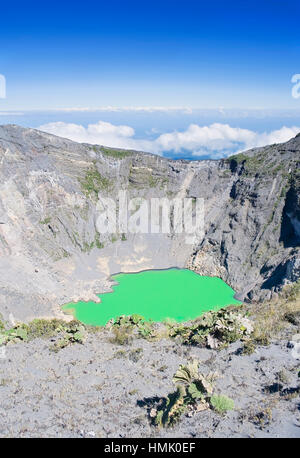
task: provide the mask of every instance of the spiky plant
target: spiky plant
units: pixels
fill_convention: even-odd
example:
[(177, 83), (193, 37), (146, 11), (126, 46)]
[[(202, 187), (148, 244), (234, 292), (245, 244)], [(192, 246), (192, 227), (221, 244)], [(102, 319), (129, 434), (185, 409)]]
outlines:
[(176, 387), (176, 391), (168, 395), (165, 404), (155, 414), (154, 424), (158, 426), (173, 426), (180, 418), (185, 413), (192, 414), (205, 409), (209, 407), (208, 401), (213, 391), (213, 383), (216, 377), (216, 373), (212, 373), (205, 376), (199, 373), (199, 365), (198, 361), (194, 360), (186, 365), (181, 365), (172, 378)]

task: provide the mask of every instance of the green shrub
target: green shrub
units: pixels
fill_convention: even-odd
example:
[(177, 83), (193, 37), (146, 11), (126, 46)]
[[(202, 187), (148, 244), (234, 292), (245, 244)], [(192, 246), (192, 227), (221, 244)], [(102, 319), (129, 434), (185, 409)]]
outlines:
[(50, 348), (55, 351), (58, 349), (63, 348), (71, 343), (83, 343), (86, 327), (75, 320), (68, 323), (62, 320), (54, 319), (50, 320), (42, 319), (36, 319), (27, 324), (18, 324), (8, 330), (0, 330), (0, 345), (5, 345), (10, 342), (29, 341), (38, 338), (50, 338), (59, 335), (59, 340)]
[(60, 337), (57, 342), (54, 343), (50, 348), (51, 351), (57, 352), (61, 349), (66, 347), (74, 343), (78, 343), (83, 344), (85, 339), (86, 332), (84, 325), (83, 325), (76, 321), (73, 321), (63, 326), (59, 329), (60, 333)]
[(205, 376), (199, 373), (198, 366), (198, 362), (194, 360), (190, 363), (186, 365), (181, 365), (174, 375), (173, 378), (173, 382), (176, 386), (176, 391), (169, 394), (162, 404), (161, 403), (158, 409), (152, 409), (150, 413), (154, 425), (169, 427), (174, 425), (180, 419), (183, 414), (193, 415), (197, 412), (205, 410), (209, 408), (209, 400), (213, 392), (213, 384), (216, 377), (216, 373), (211, 373)]
[(66, 322), (62, 320), (54, 319), (49, 320), (45, 319), (34, 319), (33, 321), (27, 324), (21, 325), (23, 329), (26, 329), (29, 341), (36, 338), (47, 338), (55, 336), (59, 331), (62, 327), (66, 325)]
[(245, 339), (250, 336), (253, 330), (252, 323), (244, 316), (241, 313), (224, 309), (208, 312), (202, 315), (191, 324), (170, 325), (170, 337), (175, 337), (180, 336), (184, 344), (189, 345), (206, 345), (212, 348), (217, 348), (233, 342), (240, 339)]
[(242, 353), (246, 355), (250, 355), (255, 352), (256, 346), (256, 342), (252, 339), (246, 340), (243, 346)]
[(8, 330), (4, 330), (0, 331), (0, 346), (5, 345), (10, 342), (24, 341), (28, 341), (28, 336), (26, 328), (24, 328), (18, 325), (17, 325), (12, 328)]
[(214, 410), (219, 413), (222, 414), (226, 413), (227, 411), (235, 409), (234, 408), (234, 401), (230, 398), (225, 395), (213, 395), (210, 399), (210, 403)]
[[(144, 317), (138, 314), (132, 314), (134, 315), (127, 316), (123, 315), (117, 318), (116, 319), (113, 325), (114, 328), (119, 328), (120, 332), (119, 333), (121, 337), (121, 327), (125, 328), (123, 332), (125, 333), (129, 331), (132, 332), (135, 330), (138, 336), (147, 339), (151, 339), (155, 336), (153, 326), (153, 321), (146, 321)], [(116, 330), (115, 333), (116, 335)]]

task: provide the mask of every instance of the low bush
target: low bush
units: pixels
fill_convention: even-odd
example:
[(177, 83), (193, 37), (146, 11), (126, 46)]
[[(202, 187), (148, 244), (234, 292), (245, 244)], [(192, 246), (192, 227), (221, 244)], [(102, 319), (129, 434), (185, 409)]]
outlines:
[(68, 323), (62, 320), (54, 319), (50, 320), (42, 319), (36, 319), (27, 324), (17, 324), (12, 328), (7, 330), (3, 329), (0, 330), (0, 345), (5, 345), (11, 342), (25, 341), (26, 342), (38, 338), (51, 338), (57, 336), (59, 337), (58, 341), (50, 348), (55, 351), (68, 345), (75, 342), (82, 343), (85, 335), (86, 329), (84, 325), (75, 320)]
[(180, 325), (171, 326), (170, 331), (170, 336), (175, 337), (180, 336), (184, 344), (189, 345), (205, 345), (211, 348), (220, 348), (239, 339), (248, 339), (253, 330), (253, 326), (250, 320), (239, 312), (231, 311), (222, 308), (221, 310), (208, 312), (204, 314), (190, 324), (188, 323)]
[(224, 414), (228, 411), (234, 409), (234, 401), (230, 398), (225, 395), (213, 395), (210, 400), (210, 403), (214, 410), (220, 414)]
[(181, 365), (172, 378), (177, 390), (170, 394), (165, 398), (160, 400), (156, 408), (150, 409), (150, 417), (153, 424), (158, 427), (172, 427), (178, 422), (183, 415), (192, 416), (197, 413), (208, 409), (212, 407), (218, 412), (223, 414), (234, 407), (233, 400), (223, 395), (213, 395), (214, 386), (214, 382), (217, 377), (216, 373), (211, 373), (204, 375), (199, 372), (199, 366), (198, 361), (194, 360), (186, 365)]

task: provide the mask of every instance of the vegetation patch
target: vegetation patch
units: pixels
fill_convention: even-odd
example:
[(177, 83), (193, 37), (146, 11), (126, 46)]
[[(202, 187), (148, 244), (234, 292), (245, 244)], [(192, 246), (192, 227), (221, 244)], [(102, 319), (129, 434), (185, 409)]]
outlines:
[(132, 332), (133, 332), (133, 328), (129, 326), (123, 325), (125, 326), (118, 327), (114, 327), (112, 330), (113, 335), (109, 340), (111, 343), (119, 345), (126, 345), (130, 344), (133, 339)]
[(278, 164), (276, 160), (275, 162), (270, 164), (269, 157), (267, 153), (271, 153), (272, 150), (260, 152), (252, 156), (241, 153), (231, 156), (225, 160), (230, 166), (231, 171), (235, 172), (238, 166), (242, 165), (246, 175), (253, 176), (257, 174), (262, 175), (270, 175), (274, 177), (284, 170), (285, 166), (283, 163)]
[(113, 322), (114, 342), (122, 344), (127, 343), (125, 336), (127, 335), (131, 337), (134, 330), (137, 336), (150, 340), (157, 337), (154, 327), (154, 323), (150, 321), (146, 321), (145, 318), (138, 314), (134, 314), (130, 316), (125, 316), (123, 315), (119, 317)]
[(0, 333), (0, 346), (8, 344), (10, 342), (27, 341), (28, 339), (27, 331), (20, 326), (15, 326), (14, 328), (7, 330), (2, 330)]
[(16, 343), (21, 341), (26, 342), (39, 338), (51, 338), (58, 337), (58, 339), (51, 348), (51, 349), (56, 351), (72, 343), (78, 342), (79, 343), (83, 343), (86, 327), (77, 321), (75, 320), (68, 323), (62, 320), (54, 319), (50, 320), (42, 319), (36, 319), (29, 323), (16, 324), (12, 329), (6, 329), (2, 328), (0, 331), (0, 345), (6, 345), (9, 343)]
[(268, 426), (272, 420), (272, 410), (270, 407), (266, 407), (262, 409), (262, 410), (251, 416), (250, 416), (249, 420), (254, 424), (260, 428), (261, 430)]
[(272, 339), (278, 335), (280, 331), (287, 327), (290, 324), (298, 325), (300, 314), (300, 279), (292, 285), (288, 285), (282, 290), (277, 299), (271, 299), (273, 300), (249, 306), (249, 311), (253, 320), (254, 326), (253, 332), (251, 336), (251, 340), (247, 342), (244, 348), (244, 352), (249, 354), (254, 351), (257, 345), (268, 345)]
[(112, 185), (108, 179), (101, 175), (98, 171), (95, 166), (86, 172), (84, 179), (79, 180), (83, 191), (86, 196), (89, 197), (93, 195), (97, 196), (100, 191), (108, 191)]
[[(179, 339), (183, 345), (193, 345), (204, 346), (215, 349), (220, 349), (232, 342), (240, 339), (247, 342), (253, 330), (252, 322), (245, 316), (240, 313), (221, 309), (222, 310), (208, 312), (191, 322), (180, 324), (170, 320), (159, 324), (147, 320), (140, 315), (136, 314), (129, 316), (122, 315), (115, 320), (111, 320), (110, 325), (114, 334), (113, 343), (126, 344), (134, 336), (150, 340), (159, 340), (163, 338)], [(130, 335), (130, 339), (126, 338)]]
[(159, 399), (157, 406), (150, 409), (149, 414), (152, 424), (158, 427), (172, 427), (178, 422), (183, 415), (192, 416), (199, 412), (212, 408), (223, 414), (234, 407), (234, 401), (223, 395), (219, 396), (213, 395), (214, 387), (214, 382), (217, 377), (216, 373), (211, 372), (205, 375), (199, 373), (199, 363), (194, 360), (186, 365), (181, 365), (172, 378), (177, 390), (171, 393), (165, 398)]
[(62, 329), (68, 324), (64, 320), (54, 319), (49, 320), (45, 319), (36, 319), (31, 322), (27, 324), (22, 324), (21, 327), (22, 329), (26, 330), (28, 340), (32, 340), (38, 338), (50, 338), (54, 336)]
[(237, 340), (248, 340), (253, 330), (253, 326), (250, 320), (241, 313), (239, 313), (225, 309), (220, 309), (222, 310), (207, 312), (190, 324), (188, 323), (180, 325), (171, 326), (170, 333), (170, 337), (180, 337), (185, 345), (200, 345), (215, 349), (220, 348)]
[(86, 333), (85, 326), (75, 321), (74, 321), (65, 326), (61, 327), (60, 332), (59, 338), (50, 348), (51, 351), (57, 352), (62, 349), (72, 344), (76, 343), (83, 344), (85, 339)]
[(100, 151), (105, 155), (116, 159), (124, 159), (124, 158), (132, 156), (134, 154), (133, 151), (126, 150), (114, 149), (109, 148), (101, 147)]
[(46, 219), (40, 221), (40, 224), (45, 225), (49, 224), (51, 221), (51, 217), (49, 217), (45, 218)]
[(104, 247), (104, 243), (100, 241), (100, 237), (98, 233), (97, 232), (95, 239), (95, 246), (99, 249), (105, 248)]
[[(81, 243), (76, 241), (77, 245), (78, 243), (81, 247), (81, 251), (84, 253), (90, 253), (92, 249), (96, 248), (99, 249), (103, 249), (104, 247), (104, 243), (100, 241), (100, 235), (97, 233), (96, 232), (95, 239), (90, 242), (87, 242), (85, 239), (82, 243), (82, 247), (80, 244)], [(78, 237), (79, 237), (78, 233), (77, 236)]]
[(84, 241), (83, 240), (83, 245), (81, 251), (85, 253), (89, 253), (94, 247), (95, 245), (95, 241), (89, 242), (91, 243)]
[(210, 399), (210, 401), (211, 405), (216, 412), (220, 414), (224, 414), (228, 411), (234, 409), (234, 401), (230, 398), (225, 395), (213, 395)]

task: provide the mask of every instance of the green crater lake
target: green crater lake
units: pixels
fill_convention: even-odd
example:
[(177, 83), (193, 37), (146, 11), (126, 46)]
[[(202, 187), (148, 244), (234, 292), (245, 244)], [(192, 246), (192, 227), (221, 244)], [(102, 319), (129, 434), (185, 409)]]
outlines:
[(71, 312), (77, 320), (89, 325), (104, 325), (111, 319), (123, 315), (139, 314), (148, 320), (159, 322), (167, 319), (171, 319), (180, 322), (191, 320), (210, 310), (217, 310), (226, 306), (242, 304), (234, 298), (235, 291), (219, 278), (213, 277), (201, 276), (190, 270), (173, 268), (164, 270), (149, 270), (136, 273), (122, 273), (116, 274), (111, 277), (116, 283), (113, 287), (113, 292), (98, 294), (101, 301), (100, 303), (82, 301), (75, 303), (70, 303), (63, 306), (63, 310)]

